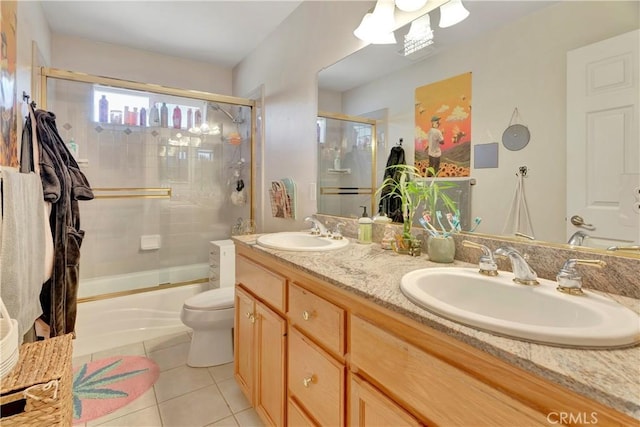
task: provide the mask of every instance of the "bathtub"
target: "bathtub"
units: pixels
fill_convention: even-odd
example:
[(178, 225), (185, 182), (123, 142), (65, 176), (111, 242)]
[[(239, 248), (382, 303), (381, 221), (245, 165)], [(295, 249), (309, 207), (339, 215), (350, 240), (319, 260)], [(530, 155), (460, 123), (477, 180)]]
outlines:
[(180, 314), (184, 300), (191, 296), (208, 289), (209, 283), (205, 282), (168, 288), (129, 295), (93, 301), (78, 303), (76, 326), (76, 338), (74, 342), (74, 357), (85, 355), (107, 349), (135, 343), (161, 336), (190, 330), (180, 321)]

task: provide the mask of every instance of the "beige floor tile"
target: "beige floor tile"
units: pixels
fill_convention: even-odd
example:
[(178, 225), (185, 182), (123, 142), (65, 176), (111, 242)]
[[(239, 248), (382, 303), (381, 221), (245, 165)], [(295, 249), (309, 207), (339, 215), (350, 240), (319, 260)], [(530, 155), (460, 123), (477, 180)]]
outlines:
[(234, 414), (243, 411), (251, 406), (249, 402), (244, 395), (237, 384), (235, 379), (231, 378), (217, 383), (218, 387), (226, 401), (229, 406)]
[(158, 380), (154, 385), (158, 402), (162, 402), (214, 384), (213, 379), (206, 368), (192, 368), (185, 365), (165, 371), (161, 372)]
[(154, 389), (152, 388), (125, 406), (111, 413), (97, 419), (87, 422), (87, 427), (98, 426), (110, 421), (141, 410), (151, 407), (155, 407), (157, 403)]
[(146, 356), (145, 348), (142, 342), (138, 343), (127, 345), (105, 350), (98, 352), (92, 354), (92, 359), (93, 361), (104, 358), (121, 355)]
[(211, 374), (216, 382), (223, 381), (234, 377), (234, 366), (233, 362), (226, 364), (207, 368)]
[(228, 417), (232, 414), (216, 385), (212, 385), (167, 401), (163, 402), (158, 405), (162, 421), (164, 427), (200, 427), (208, 425)]
[(237, 422), (233, 416), (231, 416), (226, 418), (209, 425), (206, 427), (238, 427), (238, 426)]
[(264, 427), (264, 425), (257, 414), (253, 408), (245, 410), (234, 415), (240, 427)]
[(162, 424), (157, 406), (153, 406), (129, 414), (119, 418), (114, 419), (99, 425), (105, 427), (161, 427)]
[(161, 371), (170, 369), (187, 364), (186, 363), (190, 343), (186, 342), (148, 353), (148, 357), (154, 360), (158, 365)]
[(187, 342), (191, 342), (191, 336), (186, 332), (182, 332), (180, 333), (161, 337), (145, 341), (144, 340), (144, 345), (146, 350), (148, 354), (155, 351), (170, 347)]

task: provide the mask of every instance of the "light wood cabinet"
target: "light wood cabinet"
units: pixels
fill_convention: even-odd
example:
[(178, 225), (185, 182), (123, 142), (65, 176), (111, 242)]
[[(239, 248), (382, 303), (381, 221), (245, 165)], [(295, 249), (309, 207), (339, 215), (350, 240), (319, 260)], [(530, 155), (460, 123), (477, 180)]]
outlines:
[(423, 425), (420, 422), (401, 407), (365, 381), (354, 374), (349, 374), (349, 425), (355, 427), (372, 427), (376, 426), (383, 427), (418, 427)]
[[(284, 283), (284, 279), (267, 271), (266, 282), (260, 282), (261, 275), (257, 273), (262, 267), (243, 258), (236, 271), (237, 282), (235, 294), (235, 330), (234, 334), (235, 354), (234, 373), (239, 386), (258, 414), (266, 425), (281, 426), (286, 425), (286, 387), (285, 380), (287, 323), (281, 314), (268, 306), (260, 299), (260, 294), (254, 294), (245, 288), (260, 290), (265, 283), (269, 286)], [(271, 287), (267, 293), (270, 297), (274, 294)], [(246, 271), (241, 269), (250, 266)], [(278, 300), (271, 298), (272, 302)]]
[(321, 426), (344, 426), (345, 366), (331, 356), (311, 341), (294, 327), (289, 327), (288, 389), (290, 396), (296, 399)]
[(281, 262), (271, 255), (237, 244), (236, 283), (235, 375), (241, 388), (266, 424), (282, 426), (409, 426), (432, 425), (461, 426), (548, 426), (547, 414), (560, 411), (576, 414), (597, 412), (601, 425), (631, 425), (634, 419), (555, 383), (516, 367), (505, 361), (296, 268), (289, 261)]
[(406, 408), (422, 416), (427, 424), (454, 426), (480, 425), (485, 426), (548, 425), (545, 415), (539, 413), (506, 395), (492, 388), (469, 375), (368, 322), (353, 315), (350, 319), (350, 351), (351, 369), (368, 378), (385, 389), (388, 396), (399, 402)]
[(345, 348), (344, 332), (345, 328), (345, 310), (333, 304), (294, 283), (289, 285), (288, 292), (289, 307), (287, 315), (291, 326), (295, 326), (338, 358), (342, 359)]

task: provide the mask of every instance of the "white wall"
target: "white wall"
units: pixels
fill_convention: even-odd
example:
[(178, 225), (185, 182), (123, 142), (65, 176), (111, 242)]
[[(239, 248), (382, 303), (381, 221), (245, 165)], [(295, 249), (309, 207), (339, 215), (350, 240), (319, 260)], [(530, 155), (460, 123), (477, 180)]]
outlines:
[(28, 1), (18, 1), (17, 6), (17, 70), (16, 75), (18, 110), (18, 140), (20, 141), (24, 117), (28, 112), (27, 106), (23, 103), (22, 95), (23, 91), (31, 96), (32, 100), (36, 99), (36, 94), (32, 94), (32, 52), (33, 41), (36, 45), (44, 65), (49, 64), (51, 60), (51, 42), (50, 31), (39, 3)]
[(257, 213), (257, 219), (264, 231), (278, 231), (304, 227), (301, 218), (316, 212), (315, 194), (310, 194), (310, 184), (316, 182), (316, 147), (315, 143), (317, 104), (317, 72), (322, 68), (357, 50), (363, 43), (351, 35), (370, 6), (371, 2), (345, 1), (304, 2), (249, 56), (234, 69), (234, 93), (244, 93), (264, 83), (265, 97), (264, 117), (266, 125), (265, 134), (264, 172), (265, 182), (256, 187), (256, 197), (268, 199), (268, 185), (271, 181), (286, 177), (292, 177), (297, 183), (297, 203), (298, 221), (272, 218), (268, 202), (264, 211)]
[[(473, 190), (473, 216), (480, 216), (484, 220), (477, 231), (492, 234), (501, 234), (514, 194), (519, 166), (526, 165), (529, 169), (528, 177), (523, 181), (536, 239), (561, 242), (565, 235), (565, 169), (566, 51), (639, 28), (639, 2), (561, 2), (501, 28), (464, 46), (432, 56), (407, 69), (343, 94), (343, 112), (356, 115), (385, 107), (389, 108), (389, 141), (395, 141), (402, 136), (406, 142), (414, 140), (414, 89), (418, 87), (467, 72), (472, 71), (472, 144), (499, 142), (515, 108), (520, 112), (520, 122), (529, 128), (531, 135), (529, 145), (520, 151), (510, 151), (499, 145), (499, 169), (472, 169), (471, 174), (478, 181)], [(404, 144), (408, 159), (413, 159), (413, 144)]]
[(82, 72), (90, 74), (140, 82), (156, 84), (175, 88), (197, 90), (226, 95), (232, 95), (232, 69), (203, 62), (184, 59), (121, 46), (58, 34), (53, 34), (52, 39), (52, 67), (67, 70)]

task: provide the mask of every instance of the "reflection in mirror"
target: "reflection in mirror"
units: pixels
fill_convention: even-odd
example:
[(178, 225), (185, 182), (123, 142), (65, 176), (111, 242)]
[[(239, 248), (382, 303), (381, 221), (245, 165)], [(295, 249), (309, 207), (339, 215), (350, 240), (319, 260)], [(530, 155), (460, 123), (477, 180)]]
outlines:
[(318, 175), (318, 212), (331, 215), (351, 217), (360, 216), (364, 205), (368, 212), (371, 216), (374, 207), (372, 195), (375, 185), (375, 171), (374, 167), (376, 152), (376, 124), (375, 120), (360, 117), (324, 112), (320, 112), (317, 119)]
[[(339, 99), (339, 110), (346, 114), (362, 115), (368, 111), (387, 109), (387, 145), (380, 148), (378, 156), (382, 158), (399, 138), (404, 138), (407, 157), (412, 162), (415, 115), (414, 89), (465, 72), (472, 72), (473, 145), (497, 143), (508, 125), (514, 108), (518, 108), (521, 122), (530, 132), (530, 142), (520, 151), (507, 150), (499, 143), (497, 167), (476, 168), (473, 156), (471, 175), (477, 182), (473, 190), (472, 217), (483, 217), (478, 233), (501, 235), (517, 186), (519, 168), (527, 165), (529, 172), (525, 179), (526, 195), (536, 241), (566, 244), (570, 236), (582, 229), (570, 223), (567, 218), (580, 213), (567, 211), (567, 162), (571, 159), (584, 159), (584, 151), (570, 152), (572, 145), (567, 142), (568, 131), (579, 126), (567, 123), (567, 83), (577, 77), (567, 74), (567, 57), (571, 51), (638, 29), (640, 11), (639, 2), (498, 2), (485, 1), (466, 4), (471, 14), (465, 21), (449, 29), (434, 28), (434, 45), (430, 52), (417, 60), (409, 61), (398, 54), (398, 46), (369, 46), (319, 73), (319, 109), (323, 109), (327, 99)], [(630, 141), (635, 144), (625, 159), (625, 171), (614, 171), (613, 176), (617, 181), (625, 174), (632, 184), (638, 180), (639, 166), (637, 124), (638, 118), (621, 113), (620, 119), (635, 121)], [(618, 246), (632, 246), (640, 241), (640, 218), (637, 214), (626, 219), (633, 226)], [(618, 194), (618, 185), (600, 185), (600, 194)], [(590, 154), (591, 161), (598, 161), (611, 153), (603, 148)], [(584, 194), (586, 184), (598, 180), (578, 178)], [(611, 136), (611, 129), (602, 120), (603, 134)], [(396, 31), (396, 38), (401, 39), (408, 26)], [(637, 82), (629, 86), (638, 94)], [(431, 20), (437, 20), (437, 11), (432, 11)], [(608, 116), (603, 119), (616, 121), (618, 116)], [(366, 65), (373, 58), (379, 66)], [(620, 250), (608, 254), (624, 255)], [(595, 220), (583, 215), (588, 223)], [(340, 78), (346, 70), (348, 77)]]

